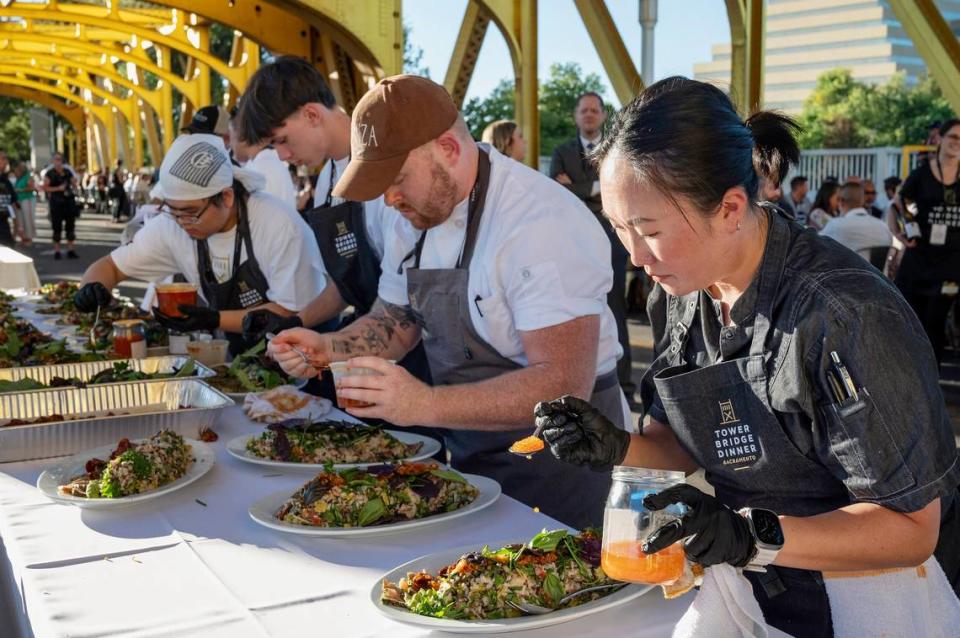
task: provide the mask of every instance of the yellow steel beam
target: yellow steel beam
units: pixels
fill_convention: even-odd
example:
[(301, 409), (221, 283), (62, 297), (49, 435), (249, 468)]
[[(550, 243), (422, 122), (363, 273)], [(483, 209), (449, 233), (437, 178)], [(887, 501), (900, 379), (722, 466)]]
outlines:
[(152, 29), (132, 24), (119, 23), (110, 17), (91, 16), (76, 12), (72, 13), (61, 10), (56, 2), (46, 4), (34, 3), (12, 5), (8, 7), (0, 6), (0, 18), (23, 18), (31, 21), (40, 19), (72, 23), (87, 27), (112, 28), (137, 36), (139, 44), (143, 46), (147, 43), (158, 44), (197, 59), (200, 62), (208, 65), (230, 82), (242, 90), (243, 86), (243, 70), (230, 68), (226, 63), (210, 53), (197, 49), (179, 37), (164, 34)]
[[(163, 157), (163, 147), (158, 128), (156, 110), (148, 105), (144, 105), (141, 112), (142, 117), (143, 129), (146, 134), (147, 145), (149, 149), (153, 164), (158, 167)], [(140, 82), (143, 82), (144, 71), (137, 67), (134, 72)]]
[[(10, 77), (25, 77), (30, 76), (43, 78), (66, 84), (87, 91), (110, 104), (125, 115), (130, 115), (132, 98), (122, 98), (94, 84), (85, 78), (47, 71), (33, 67), (25, 68), (0, 62), (0, 74), (5, 82)], [(76, 96), (77, 100), (82, 101), (86, 99), (82, 96)], [(95, 104), (87, 100), (83, 104)]]
[(744, 94), (747, 112), (752, 113), (761, 109), (763, 104), (765, 16), (765, 0), (745, 0), (745, 24), (747, 37), (746, 56), (746, 77), (747, 83)]
[(70, 104), (47, 93), (34, 89), (11, 85), (0, 84), (0, 95), (32, 102), (33, 103), (56, 113), (68, 122), (77, 132), (82, 132), (84, 127), (84, 117), (83, 110), (76, 103)]
[(120, 8), (118, 3), (112, 3), (109, 9), (106, 5), (84, 4), (69, 2), (56, 2), (60, 9), (76, 14), (99, 17), (118, 17), (122, 22), (153, 27), (170, 24), (170, 10), (162, 8)]
[(453, 98), (458, 107), (462, 107), (468, 87), (474, 71), (481, 47), (490, 22), (490, 15), (483, 6), (475, 2), (468, 2), (455, 45), (447, 70), (444, 85)]
[[(0, 47), (0, 55), (4, 61), (21, 60), (24, 69), (41, 68), (55, 72), (57, 66), (79, 69), (91, 74), (100, 76), (110, 80), (112, 84), (126, 88), (142, 99), (155, 107), (159, 106), (159, 96), (158, 92), (137, 84), (122, 76), (110, 65), (101, 66), (91, 65), (75, 59), (16, 51)], [(32, 64), (31, 62), (44, 64)]]
[(62, 86), (53, 85), (18, 76), (0, 75), (0, 86), (16, 86), (24, 88), (31, 89), (44, 93), (60, 97), (86, 109), (96, 118), (101, 120), (106, 118), (111, 111), (111, 107), (106, 105), (98, 105), (87, 102)]
[(725, 0), (731, 35), (731, 75), (730, 94), (735, 103), (742, 109), (744, 92), (746, 85), (746, 33), (744, 0)]
[(9, 31), (0, 26), (0, 47), (6, 40), (17, 43), (17, 51), (33, 51), (55, 55), (64, 55), (66, 60), (76, 51), (82, 51), (89, 54), (107, 58), (114, 57), (151, 73), (165, 82), (170, 83), (187, 99), (195, 104), (200, 99), (196, 84), (184, 80), (169, 70), (158, 65), (148, 57), (142, 49), (131, 50), (120, 46), (113, 46), (79, 40), (24, 32), (23, 30)]
[[(195, 57), (190, 59), (195, 61), (196, 73), (193, 77), (197, 82), (200, 95), (200, 101), (205, 104), (198, 104), (198, 107), (208, 104), (211, 99), (211, 78), (210, 67), (205, 64), (197, 62)], [(195, 45), (197, 49), (206, 53), (210, 53), (210, 29), (208, 24), (194, 26), (191, 29), (195, 32), (197, 37)], [(243, 86), (245, 86), (247, 77), (244, 77), (241, 81)]]
[(469, 0), (479, 3), (489, 14), (504, 36), (513, 62), (515, 78), (515, 116), (530, 150), (527, 155), (526, 163), (533, 167), (537, 166), (540, 152), (539, 145), (538, 81), (537, 70), (537, 0)]
[(936, 80), (955, 112), (960, 112), (960, 43), (933, 0), (891, 0), (890, 4), (895, 14), (925, 62), (931, 74)]
[(359, 7), (354, 3), (337, 0), (281, 0), (285, 6), (305, 19), (312, 17), (303, 10), (308, 10), (321, 19), (318, 30), (328, 34), (351, 58), (374, 66), (376, 75), (394, 75), (402, 72), (402, 41), (401, 0), (380, 0), (376, 2), (366, 2)]
[(623, 104), (630, 102), (643, 88), (643, 82), (615, 25), (604, 0), (575, 0), (575, 4), (585, 25), (619, 101)]

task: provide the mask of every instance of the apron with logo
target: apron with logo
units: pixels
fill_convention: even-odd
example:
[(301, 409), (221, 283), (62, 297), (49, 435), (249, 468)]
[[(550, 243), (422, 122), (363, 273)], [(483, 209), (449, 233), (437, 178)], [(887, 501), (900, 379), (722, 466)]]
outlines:
[[(246, 201), (242, 198), (237, 198), (238, 215), (231, 277), (223, 282), (218, 282), (213, 270), (207, 240), (196, 239), (199, 278), (202, 291), (209, 307), (219, 311), (245, 309), (268, 303), (267, 292), (269, 285), (261, 270), (254, 254), (247, 213)], [(235, 356), (243, 352), (246, 345), (240, 333), (225, 333), (230, 346), (230, 352)], [(240, 264), (242, 245), (246, 250), (247, 260)]]
[[(689, 330), (697, 314), (700, 291), (681, 297), (670, 297), (668, 305), (668, 325), (673, 325), (670, 344), (646, 373), (653, 381), (672, 430), (685, 450), (704, 468), (708, 482), (715, 488), (717, 498), (732, 508), (759, 507), (790, 515), (799, 503), (817, 493), (816, 482), (833, 480), (824, 468), (801, 453), (784, 431), (769, 401), (767, 363), (771, 355), (765, 344), (771, 331), (772, 314), (789, 247), (789, 220), (777, 209), (770, 211), (770, 235), (760, 270), (752, 339), (748, 356), (695, 368), (683, 359)], [(846, 621), (854, 611), (843, 597), (836, 601), (843, 608), (831, 610), (832, 590), (846, 591), (848, 583), (823, 583), (833, 575), (816, 571), (768, 566), (766, 574), (746, 572), (767, 623), (794, 636), (833, 636), (834, 619)], [(863, 572), (857, 586), (870, 588), (882, 581), (871, 581), (869, 572)], [(644, 405), (650, 406), (653, 392), (645, 382)]]
[[(519, 364), (503, 356), (479, 335), (470, 316), (468, 286), (469, 271), (489, 183), (490, 163), (487, 153), (481, 150), (479, 157), (478, 178), (470, 197), (466, 235), (462, 254), (455, 268), (420, 269), (420, 258), (426, 234), (422, 234), (415, 248), (408, 257), (414, 257), (414, 265), (407, 269), (408, 297), (421, 329), (434, 384), (451, 385), (482, 381), (522, 368)], [(508, 453), (507, 449), (513, 442), (530, 434), (530, 427), (508, 431), (444, 430), (445, 442), (450, 453), (452, 467), (461, 471), (483, 475), (498, 480), (505, 493), (575, 528), (602, 524), (602, 515), (611, 480), (610, 475), (562, 463), (545, 451), (529, 458)], [(597, 379), (590, 402), (619, 427), (624, 428), (623, 401), (615, 370)]]

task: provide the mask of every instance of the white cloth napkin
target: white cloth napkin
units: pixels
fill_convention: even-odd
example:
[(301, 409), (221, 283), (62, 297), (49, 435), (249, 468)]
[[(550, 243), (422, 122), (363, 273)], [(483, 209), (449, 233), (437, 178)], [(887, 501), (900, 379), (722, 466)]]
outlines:
[(960, 634), (960, 603), (937, 560), (932, 557), (917, 568), (857, 573), (824, 573), (824, 580), (830, 603), (835, 636), (914, 636), (928, 638), (953, 638)]
[(737, 568), (723, 563), (706, 568), (700, 590), (690, 607), (677, 624), (672, 634), (673, 638), (790, 638), (787, 634), (767, 625), (750, 583)]
[(289, 419), (306, 419), (317, 420), (328, 414), (332, 408), (332, 404), (329, 400), (304, 393), (291, 386), (279, 386), (271, 390), (259, 393), (251, 393), (246, 395), (243, 407), (244, 414), (253, 420), (266, 423), (276, 423)]

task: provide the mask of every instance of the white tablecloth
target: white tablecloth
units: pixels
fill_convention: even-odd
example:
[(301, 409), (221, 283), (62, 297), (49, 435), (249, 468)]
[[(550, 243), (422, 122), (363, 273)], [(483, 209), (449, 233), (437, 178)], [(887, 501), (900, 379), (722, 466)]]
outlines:
[[(224, 411), (217, 424), (216, 465), (207, 475), (189, 487), (151, 502), (111, 512), (85, 510), (50, 502), (33, 487), (38, 476), (53, 460), (0, 464), (0, 596), (6, 595), (9, 619), (0, 600), (0, 634), (47, 636), (270, 636), (405, 637), (429, 635), (424, 631), (395, 623), (379, 615), (370, 602), (368, 593), (383, 573), (417, 556), (464, 545), (525, 538), (559, 523), (505, 496), (485, 511), (431, 528), (359, 540), (323, 540), (280, 533), (261, 527), (248, 518), (247, 508), (254, 500), (280, 489), (291, 493), (310, 477), (310, 473), (284, 473), (239, 461), (226, 452), (225, 445), (232, 437), (258, 429), (235, 406)], [(668, 636), (693, 597), (667, 602), (656, 588), (627, 606), (557, 626), (523, 633), (524, 637)]]
[(5, 246), (0, 246), (0, 290), (33, 289), (40, 287), (40, 281), (33, 263), (33, 259)]

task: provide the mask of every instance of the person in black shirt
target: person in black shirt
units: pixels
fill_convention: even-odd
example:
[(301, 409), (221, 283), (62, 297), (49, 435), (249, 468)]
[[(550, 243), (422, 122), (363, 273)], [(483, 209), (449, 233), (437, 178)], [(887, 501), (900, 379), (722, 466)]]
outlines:
[(899, 195), (906, 209), (918, 224), (921, 234), (919, 238), (909, 241), (896, 276), (896, 284), (918, 316), (933, 346), (938, 362), (942, 361), (945, 338), (945, 322), (960, 283), (960, 120), (953, 119), (945, 121), (939, 130), (941, 142), (929, 161), (918, 167), (910, 174), (902, 186)]
[(73, 259), (79, 258), (75, 249), (75, 221), (77, 213), (75, 198), (76, 182), (76, 176), (63, 164), (63, 157), (59, 152), (53, 155), (53, 166), (46, 174), (44, 178), (44, 190), (48, 195), (50, 217), (53, 230), (54, 259), (61, 260), (60, 243), (65, 225), (68, 252), (67, 257)]
[(11, 220), (15, 219), (14, 214), (14, 208), (18, 206), (16, 191), (8, 176), (9, 165), (6, 153), (0, 149), (0, 244), (12, 247), (15, 243), (14, 235), (11, 227)]

